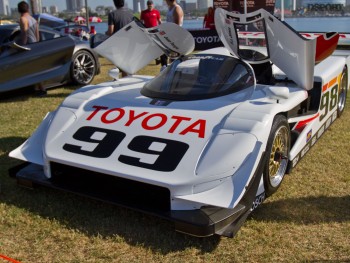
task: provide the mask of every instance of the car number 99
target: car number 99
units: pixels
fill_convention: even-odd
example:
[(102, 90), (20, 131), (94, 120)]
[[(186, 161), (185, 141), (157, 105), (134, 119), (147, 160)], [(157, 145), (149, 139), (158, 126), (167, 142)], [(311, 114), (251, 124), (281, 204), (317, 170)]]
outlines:
[[(188, 149), (189, 145), (185, 143), (173, 140), (141, 135), (133, 138), (128, 145), (128, 149), (134, 152), (141, 153), (149, 155), (156, 156), (155, 162), (151, 163), (142, 162), (141, 158), (124, 154), (120, 154), (118, 158), (119, 162), (129, 165), (158, 171), (169, 172), (174, 171)], [(93, 149), (88, 149), (82, 145), (76, 144), (71, 144), (67, 143), (63, 145), (63, 149), (68, 152), (98, 158), (106, 158), (110, 157), (127, 135), (124, 133), (119, 131), (95, 127), (89, 126), (85, 126), (80, 128), (73, 134), (73, 138), (78, 141), (93, 144)]]

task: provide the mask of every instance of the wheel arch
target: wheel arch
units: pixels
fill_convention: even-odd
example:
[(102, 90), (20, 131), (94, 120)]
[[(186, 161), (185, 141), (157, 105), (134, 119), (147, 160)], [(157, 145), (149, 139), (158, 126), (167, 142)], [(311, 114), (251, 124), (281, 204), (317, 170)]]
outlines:
[(68, 81), (74, 84), (83, 85), (81, 84), (80, 84), (75, 81), (72, 76), (72, 72), (74, 65), (74, 60), (79, 53), (84, 52), (88, 53), (92, 58), (94, 62), (95, 66), (95, 72), (90, 82), (93, 80), (94, 76), (95, 76), (100, 73), (100, 67), (98, 59), (99, 58), (95, 56), (97, 55), (89, 49), (85, 47), (77, 47), (76, 45), (76, 48), (74, 50), (71, 61), (70, 69), (68, 73)]

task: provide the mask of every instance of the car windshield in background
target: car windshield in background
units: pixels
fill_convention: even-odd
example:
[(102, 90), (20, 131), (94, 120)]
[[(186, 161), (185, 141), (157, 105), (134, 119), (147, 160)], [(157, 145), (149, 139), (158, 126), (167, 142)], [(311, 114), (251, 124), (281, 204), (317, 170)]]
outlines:
[(225, 95), (243, 90), (254, 85), (254, 76), (250, 67), (240, 60), (235, 58), (218, 55), (202, 55), (198, 54), (194, 55), (185, 56), (176, 60), (157, 76), (149, 82), (145, 84), (141, 92), (144, 95), (153, 98), (173, 100), (192, 100), (205, 99)]

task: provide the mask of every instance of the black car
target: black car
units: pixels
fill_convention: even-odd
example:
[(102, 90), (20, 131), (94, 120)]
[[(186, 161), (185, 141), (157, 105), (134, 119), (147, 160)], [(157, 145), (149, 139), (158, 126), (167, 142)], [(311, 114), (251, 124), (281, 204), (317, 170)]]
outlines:
[(24, 87), (33, 85), (37, 83), (41, 83), (46, 87), (51, 87), (60, 85), (67, 82), (71, 82), (81, 85), (87, 85), (93, 80), (94, 76), (100, 72), (100, 66), (98, 56), (92, 49), (89, 42), (80, 40), (80, 39), (70, 35), (64, 35), (57, 31), (45, 26), (40, 26), (40, 41), (23, 46), (19, 45), (20, 32), (20, 28), (18, 24), (13, 24), (9, 25), (4, 25), (0, 26), (0, 92), (9, 91)]

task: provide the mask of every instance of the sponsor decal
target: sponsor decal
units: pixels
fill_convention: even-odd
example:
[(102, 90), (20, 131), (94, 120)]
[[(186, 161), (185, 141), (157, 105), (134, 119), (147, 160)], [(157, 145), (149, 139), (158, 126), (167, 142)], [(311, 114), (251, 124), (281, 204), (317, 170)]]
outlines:
[(323, 4), (315, 3), (317, 4), (309, 4), (307, 5), (307, 9), (310, 11), (342, 11), (344, 6), (343, 4), (333, 4), (329, 3)]
[(178, 46), (176, 46), (174, 42), (167, 37), (165, 35), (164, 39), (168, 41), (168, 42), (174, 49), (178, 50), (179, 49)]
[(306, 144), (306, 146), (302, 149), (301, 153), (301, 157), (302, 157), (308, 152), (310, 148), (310, 144)]
[(338, 96), (338, 81), (339, 77), (338, 76), (334, 78), (329, 82), (322, 86), (322, 96), (321, 98), (319, 111), (320, 113), (320, 119), (318, 120), (322, 121), (328, 114), (330, 112), (337, 106)]
[(306, 142), (309, 142), (312, 137), (312, 130), (311, 130), (307, 133)]
[(311, 145), (312, 146), (316, 143), (317, 139), (317, 138), (315, 135), (313, 138), (312, 136)]
[(196, 44), (207, 44), (216, 43), (220, 43), (221, 41), (219, 37), (220, 36), (201, 36), (199, 37), (194, 37), (194, 41), (195, 39)]
[[(292, 161), (292, 167), (295, 167), (299, 161), (309, 150), (323, 134), (335, 120), (337, 117), (337, 112), (335, 109), (337, 105), (338, 99), (338, 89), (339, 85), (338, 84), (340, 80), (341, 75), (333, 78), (327, 83), (322, 86), (322, 95), (320, 103), (319, 114), (315, 115), (316, 116), (310, 119), (312, 121), (315, 117), (319, 117), (319, 121), (323, 123), (316, 133), (316, 134), (312, 136), (312, 129), (307, 134), (306, 140), (306, 144), (303, 148), (298, 154)], [(306, 122), (306, 124), (309, 120), (304, 121), (301, 121), (297, 126), (301, 123)], [(324, 120), (327, 116), (328, 120)], [(332, 112), (331, 116), (328, 115)]]
[(252, 211), (256, 209), (258, 207), (264, 202), (265, 198), (265, 192), (257, 196), (256, 197), (253, 203), (252, 210)]
[[(113, 154), (113, 158), (124, 164), (147, 169), (164, 172), (169, 172), (174, 171), (189, 148), (188, 144), (180, 141), (143, 135), (139, 135), (131, 138), (125, 133), (115, 128), (116, 124), (120, 127), (140, 128), (146, 131), (156, 131), (160, 129), (164, 132), (186, 136), (191, 135), (200, 138), (205, 138), (206, 120), (202, 119), (195, 119), (186, 116), (168, 115), (161, 113), (150, 113), (146, 111), (139, 111), (131, 109), (119, 108), (111, 108), (104, 106), (94, 105), (91, 112), (86, 119), (87, 123), (94, 121), (101, 122), (104, 127), (94, 127), (90, 125), (79, 127), (72, 136), (73, 140), (63, 144), (62, 149), (67, 152), (99, 159), (110, 158)], [(128, 152), (117, 151), (122, 142), (127, 148)], [(113, 127), (114, 124), (114, 129), (108, 129), (107, 126)], [(163, 100), (158, 102), (162, 104)]]
[(222, 8), (227, 10), (231, 10), (232, 9), (231, 6), (231, 1), (223, 0), (214, 0), (213, 3), (214, 8)]
[[(126, 153), (118, 153), (117, 160), (121, 163), (142, 168), (164, 172), (170, 172), (176, 169), (177, 166), (189, 148), (188, 144), (178, 141), (154, 137), (140, 135), (131, 139), (127, 145), (129, 151)], [(126, 138), (126, 134), (120, 131), (113, 130), (89, 126), (82, 126), (73, 135), (74, 143), (65, 143), (62, 148), (67, 152), (95, 158), (103, 159), (111, 157), (121, 143)], [(116, 164), (115, 160), (113, 163)]]
[[(247, 12), (249, 13), (260, 9), (261, 7), (272, 14), (275, 6), (275, 0), (250, 0), (242, 1), (244, 0), (240, 0), (238, 1), (231, 1), (231, 9), (228, 9), (229, 11), (234, 10), (236, 10), (243, 14), (244, 12), (244, 7), (246, 4), (247, 8)], [(215, 5), (215, 0), (214, 3)]]
[(102, 123), (108, 125), (117, 123), (127, 127), (133, 127), (138, 126), (145, 130), (151, 130), (166, 129), (167, 133), (174, 134), (184, 135), (193, 134), (200, 138), (205, 138), (206, 120), (202, 119), (194, 119), (190, 117), (180, 116), (175, 115), (169, 116), (162, 113), (137, 112), (131, 109), (130, 110), (122, 108), (107, 108), (109, 107), (94, 105), (92, 113), (85, 119), (89, 121), (97, 119)]
[(330, 125), (335, 119), (333, 118), (334, 114), (327, 119), (327, 120), (320, 128), (316, 133), (307, 143), (301, 151), (296, 156), (292, 161), (292, 167), (295, 167), (300, 160), (310, 149), (323, 134), (324, 132)]

